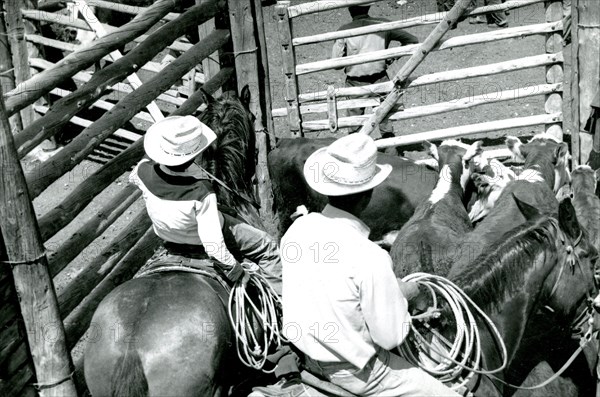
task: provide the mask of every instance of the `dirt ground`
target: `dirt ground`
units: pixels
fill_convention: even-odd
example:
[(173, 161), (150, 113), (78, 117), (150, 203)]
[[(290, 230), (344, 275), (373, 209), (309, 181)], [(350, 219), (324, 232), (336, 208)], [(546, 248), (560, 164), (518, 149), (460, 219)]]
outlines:
[[(481, 65), (545, 53), (544, 36), (528, 37), (434, 52), (418, 68), (413, 76), (472, 66)], [(493, 97), (493, 93), (519, 87), (527, 88), (545, 82), (544, 67), (451, 83), (431, 85), (410, 90), (403, 98), (406, 108), (488, 93)], [(397, 135), (514, 117), (518, 117), (544, 113), (544, 97), (540, 96), (480, 106), (472, 109), (394, 123)], [(124, 215), (76, 258), (55, 280), (58, 293), (79, 273), (92, 258), (109, 246), (114, 236), (127, 225), (143, 205), (139, 200), (127, 210)], [(33, 202), (37, 217), (42, 216), (57, 205), (82, 181), (101, 166), (97, 161), (86, 161), (53, 184)], [(268, 47), (273, 108), (284, 107), (284, 87), (275, 11), (273, 6), (263, 9)], [(72, 222), (46, 243), (49, 255), (82, 225), (97, 214), (127, 182), (127, 173), (120, 177), (103, 192)], [(310, 15), (294, 20), (294, 36), (303, 36), (334, 30), (351, 19), (346, 9), (341, 9)], [(371, 15), (392, 19), (403, 19), (435, 12), (435, 0), (409, 0), (405, 6), (396, 6), (396, 1), (388, 0), (372, 7)], [(342, 88), (344, 77), (343, 72), (334, 70), (299, 77), (300, 92), (325, 90), (329, 84)], [(545, 22), (543, 3), (510, 12), (509, 23), (511, 27)], [(297, 52), (297, 63), (304, 63), (329, 58), (331, 49), (331, 41), (299, 48)], [(565, 141), (569, 141), (570, 119), (569, 103), (570, 99), (569, 86), (570, 47), (566, 47), (564, 110)], [(519, 396), (570, 395), (571, 385), (562, 381), (535, 393), (519, 392)], [(473, 25), (463, 22), (445, 38), (488, 31), (498, 29), (484, 24)], [(435, 25), (406, 29), (423, 41)], [(280, 138), (288, 135), (284, 117), (276, 120), (276, 133)], [(408, 58), (404, 58), (395, 62), (389, 69), (388, 76), (393, 76)], [(508, 134), (531, 135), (532, 129), (505, 131), (494, 136), (504, 136)], [(39, 164), (26, 162), (26, 170), (35, 169)], [(80, 357), (81, 345), (75, 349), (75, 358)], [(306, 119), (327, 118), (323, 113)], [(308, 132), (306, 136), (313, 137), (324, 135)], [(534, 130), (540, 133), (544, 128), (540, 126)], [(294, 4), (307, 2), (294, 0)]]

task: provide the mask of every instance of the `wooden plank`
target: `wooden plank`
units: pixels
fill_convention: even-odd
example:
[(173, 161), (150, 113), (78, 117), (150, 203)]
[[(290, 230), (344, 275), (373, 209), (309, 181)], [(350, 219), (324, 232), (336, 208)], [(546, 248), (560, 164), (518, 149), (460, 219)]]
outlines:
[[(0, 11), (0, 84), (5, 90), (9, 91), (15, 88), (15, 78), (14, 71), (7, 32), (5, 22), (4, 13)], [(20, 113), (17, 113), (9, 117), (9, 121), (11, 128), (11, 132), (21, 131), (23, 127)]]
[[(378, 98), (362, 98), (358, 99), (354, 99), (342, 101), (336, 100), (336, 108), (339, 110), (346, 109), (359, 108), (374, 107), (379, 106), (380, 102)], [(328, 103), (311, 103), (299, 106), (302, 114), (322, 113), (329, 112), (329, 108)], [(285, 117), (287, 114), (287, 108), (278, 108), (273, 110), (273, 117)], [(335, 96), (337, 99), (337, 92), (335, 92)]]
[(152, 255), (154, 251), (161, 242), (160, 238), (155, 234), (152, 228), (148, 228), (142, 237), (128, 253), (96, 287), (72, 312), (65, 320), (68, 347), (72, 348), (82, 336), (89, 327), (94, 312), (103, 298), (115, 288), (124, 282), (132, 278), (139, 269)]
[(441, 140), (467, 136), (486, 132), (501, 131), (509, 129), (528, 127), (562, 121), (563, 117), (561, 113), (551, 114), (547, 114), (501, 120), (461, 126), (444, 129), (436, 130), (377, 140), (376, 144), (379, 149), (414, 144), (422, 142), (426, 140)]
[(284, 75), (285, 89), (284, 98), (286, 102), (288, 121), (288, 128), (292, 137), (299, 137), (303, 136), (301, 122), (301, 116), (299, 111), (297, 70), (300, 65), (296, 66), (296, 62), (295, 51), (291, 41), (293, 36), (291, 22), (288, 16), (289, 1), (278, 1), (276, 8), (278, 32), (282, 58), (282, 67)]
[[(218, 73), (220, 69), (219, 53), (216, 51), (208, 57), (202, 61), (202, 67), (204, 75), (206, 80), (210, 79)], [(215, 29), (215, 18), (212, 18), (204, 23), (198, 26), (198, 30), (199, 40), (203, 39), (210, 34), (211, 31)], [(196, 4), (200, 4), (203, 0), (195, 0)], [(195, 91), (193, 89), (192, 93)]]
[(584, 128), (591, 111), (591, 103), (600, 85), (599, 81), (600, 77), (600, 7), (598, 7), (598, 3), (592, 0), (579, 0), (577, 5), (578, 9), (578, 25), (573, 25), (572, 32), (576, 27), (578, 31), (577, 43), (578, 41), (578, 66), (579, 78), (578, 82), (579, 86), (579, 112), (578, 117), (580, 124), (579, 128), (580, 136), (580, 158), (581, 164), (585, 164), (589, 160), (589, 156), (594, 143), (594, 139)]
[[(392, 80), (394, 87), (382, 103), (363, 125), (360, 132), (368, 135), (374, 130), (396, 104), (404, 92), (404, 88), (410, 75), (426, 57), (442, 38), (458, 20), (469, 6), (472, 0), (458, 0), (448, 13), (444, 20), (437, 25), (415, 52), (404, 64)], [(457, 38), (452, 38), (446, 41), (452, 40)]]
[(7, 110), (11, 114), (34, 102), (54, 88), (78, 72), (91, 66), (97, 61), (116, 49), (126, 44), (146, 31), (157, 22), (173, 8), (173, 3), (168, 0), (160, 0), (155, 3), (144, 13), (139, 15), (130, 22), (114, 32), (67, 56), (58, 63), (56, 68), (36, 75), (10, 92), (6, 96)]
[[(259, 44), (261, 66), (259, 78), (262, 84), (262, 94), (261, 101), (265, 101), (262, 105), (265, 113), (265, 126), (269, 144), (265, 149), (265, 153), (268, 153), (269, 147), (274, 148), (276, 144), (274, 123), (272, 113), (272, 102), (269, 67), (269, 60), (267, 48), (267, 44), (262, 6), (262, 0), (254, 0), (254, 7), (257, 33)], [(262, 157), (262, 155), (259, 148), (259, 157)]]
[[(40, 396), (76, 396), (74, 385), (70, 377), (72, 365), (70, 356), (66, 348), (64, 328), (60, 318), (53, 283), (48, 271), (46, 258), (32, 203), (27, 193), (25, 178), (16, 152), (0, 86), (0, 164), (4, 164), (0, 176), (0, 226), (8, 259), (13, 262), (12, 271), (16, 290), (19, 297), (19, 302), (38, 382), (43, 385), (51, 385), (64, 380), (58, 385), (40, 391)], [(40, 332), (52, 326), (53, 338), (40, 337)]]
[[(94, 73), (91, 80), (71, 95), (56, 102), (46, 115), (24, 130), (15, 138), (20, 155), (25, 152), (22, 148), (26, 143), (30, 151), (41, 142), (57, 133), (63, 125), (82, 108), (86, 107), (98, 99), (107, 88), (120, 81), (126, 76), (138, 70), (140, 66), (151, 60), (164, 49), (167, 44), (184, 34), (187, 30), (213, 16), (219, 9), (219, 0), (209, 0), (209, 2), (190, 8), (177, 19), (166, 24), (152, 33), (152, 37), (131, 50), (127, 55), (114, 63)], [(163, 73), (153, 76), (152, 81), (161, 81), (159, 77), (166, 73), (172, 64), (163, 69)], [(223, 43), (223, 32), (214, 37), (218, 43)], [(216, 48), (213, 43), (207, 44), (203, 41), (209, 48)], [(194, 54), (194, 50), (189, 50), (184, 55), (190, 52)]]
[[(401, 20), (371, 25), (352, 29), (348, 29), (340, 31), (329, 32), (308, 36), (294, 38), (292, 42), (294, 46), (311, 44), (374, 33), (379, 33), (397, 29), (403, 29), (411, 27), (428, 25), (437, 23), (445, 17), (447, 12), (439, 12), (432, 14), (428, 14)], [(531, 5), (546, 1), (544, 0), (514, 0), (499, 4), (475, 8), (470, 12), (465, 14), (465, 16), (476, 16), (494, 12), (510, 10)]]
[[(556, 1), (546, 2), (546, 13), (545, 15), (546, 21), (550, 23), (563, 20), (563, 14), (562, 1)], [(558, 53), (563, 51), (563, 42), (561, 32), (556, 31), (546, 35), (546, 44), (545, 49), (546, 53)], [(562, 107), (563, 101), (561, 92), (547, 94), (545, 104), (545, 109), (548, 114), (562, 112)], [(559, 83), (564, 81), (564, 72), (562, 63), (546, 66), (546, 82), (550, 84)], [(545, 126), (545, 132), (556, 137), (562, 141), (563, 137), (562, 123), (550, 124)]]
[(580, 154), (581, 150), (580, 143), (580, 136), (581, 123), (579, 105), (580, 107), (579, 68), (579, 36), (578, 38), (579, 10), (578, 5), (581, 0), (572, 0), (571, 17), (571, 75), (570, 79), (571, 97), (570, 107), (572, 124), (571, 137), (572, 170), (580, 164)]
[[(520, 27), (508, 28), (489, 32), (452, 37), (442, 42), (431, 51), (437, 51), (461, 47), (462, 46), (492, 42), (513, 38), (520, 38), (525, 36), (541, 34), (562, 30), (562, 21), (545, 23)], [(409, 45), (381, 50), (339, 58), (334, 58), (296, 65), (296, 75), (302, 75), (332, 69), (370, 62), (413, 55), (421, 48), (422, 44)]]
[[(162, 92), (166, 91), (170, 87), (204, 58), (228, 41), (230, 37), (229, 31), (217, 30), (204, 40), (166, 66), (163, 72), (153, 77), (132, 93), (128, 95), (117, 103), (115, 111), (107, 112), (79, 135), (68, 145), (48, 160), (43, 163), (45, 175), (39, 175), (39, 171), (28, 172), (26, 176), (31, 197), (36, 197), (51, 184), (82, 161), (109, 136), (117, 129), (124, 124)], [(87, 105), (96, 100), (97, 92), (88, 90), (84, 100)], [(74, 109), (68, 109), (67, 113), (72, 113)], [(69, 117), (63, 114), (62, 120)], [(39, 140), (39, 135), (34, 138)], [(109, 67), (97, 73), (111, 68)]]
[(255, 117), (254, 128), (259, 156), (256, 166), (255, 174), (258, 181), (258, 193), (260, 205), (260, 214), (264, 224), (275, 225), (272, 212), (273, 201), (267, 164), (266, 160), (267, 150), (265, 130), (265, 117), (264, 82), (260, 78), (260, 71), (262, 64), (259, 58), (256, 37), (255, 19), (253, 13), (253, 0), (229, 0), (228, 2), (232, 41), (235, 55), (235, 66), (238, 89), (238, 93), (242, 93), (243, 88), (247, 86), (251, 94), (249, 107)]
[[(87, 0), (88, 5), (93, 6), (100, 8), (107, 9), (129, 14), (136, 15), (146, 11), (148, 7), (137, 6), (127, 5), (122, 3), (114, 2), (99, 0)], [(171, 12), (166, 15), (162, 20), (170, 21), (175, 19), (180, 16), (180, 13)]]
[[(104, 37), (107, 33), (102, 25), (95, 16), (92, 9), (90, 9), (85, 0), (79, 0), (75, 3), (78, 10), (97, 37)], [(164, 116), (154, 101), (152, 101), (147, 106), (148, 111), (153, 118), (155, 122), (162, 120)], [(143, 84), (137, 73), (133, 73), (126, 77), (129, 83), (134, 90)], [(124, 57), (119, 50), (115, 50), (109, 54), (109, 56), (113, 62)]]
[(72, 311), (98, 284), (102, 279), (108, 275), (111, 271), (125, 256), (151, 226), (151, 221), (144, 206), (134, 214), (131, 220), (125, 228), (112, 239), (109, 245), (105, 248), (92, 260), (88, 261), (84, 269), (76, 276), (71, 279), (65, 286), (58, 296), (59, 307), (63, 318), (67, 317)]
[[(22, 0), (13, 0), (5, 3), (6, 10), (5, 17), (6, 28), (10, 45), (12, 58), (12, 63), (14, 67), (15, 85), (17, 86), (29, 80), (30, 76), (30, 70), (28, 62), (28, 50), (27, 43), (25, 39), (25, 35), (30, 28), (26, 27), (21, 12)], [(33, 111), (30, 107), (23, 107), (20, 112), (22, 123), (24, 128), (32, 124), (35, 119)], [(7, 115), (12, 115), (12, 112)]]
[[(556, 54), (546, 54), (522, 58), (491, 64), (459, 69), (428, 74), (416, 77), (409, 82), (407, 89), (433, 84), (460, 80), (477, 77), (488, 76), (558, 63), (564, 62), (562, 53)], [(384, 82), (358, 87), (341, 87), (337, 88), (336, 95), (350, 97), (355, 96), (388, 94), (393, 86), (393, 82)], [(327, 95), (327, 91), (319, 91), (310, 93), (300, 94), (299, 98), (301, 102), (305, 102), (321, 100), (326, 100)]]
[(374, 2), (367, 0), (329, 0), (327, 1), (315, 1), (297, 5), (289, 7), (288, 13), (290, 18), (294, 18), (303, 15), (308, 15), (313, 13), (317, 13), (335, 9), (347, 7), (355, 5), (365, 5)]
[[(562, 92), (563, 88), (562, 83), (557, 84), (544, 84), (531, 87), (521, 87), (514, 89), (488, 93), (476, 96), (470, 96), (457, 99), (451, 101), (438, 103), (410, 108), (389, 115), (389, 120), (397, 121), (429, 116), (455, 111), (468, 109), (479, 106), (488, 104), (521, 99), (534, 96), (545, 95), (549, 93)], [(358, 116), (344, 117), (338, 119), (338, 128), (361, 126), (365, 120), (369, 119), (370, 115), (362, 115)], [(303, 127), (307, 130), (316, 131), (329, 129), (329, 120), (311, 120), (303, 123)]]

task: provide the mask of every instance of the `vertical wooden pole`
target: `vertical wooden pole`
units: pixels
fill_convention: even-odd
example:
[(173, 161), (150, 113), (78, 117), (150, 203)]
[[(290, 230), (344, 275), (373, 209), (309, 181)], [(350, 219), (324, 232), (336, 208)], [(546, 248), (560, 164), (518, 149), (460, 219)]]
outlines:
[(66, 344), (64, 326), (60, 316), (54, 286), (48, 271), (47, 260), (32, 204), (28, 194), (28, 190), (11, 133), (3, 98), (3, 93), (0, 88), (0, 163), (2, 167), (0, 174), (0, 228), (5, 244), (6, 253), (10, 264), (25, 326), (31, 354), (34, 364), (39, 389), (41, 397), (60, 396), (76, 396), (76, 391), (71, 375), (73, 366)]
[[(5, 93), (15, 88), (15, 79), (11, 52), (5, 22), (4, 13), (0, 6), (0, 85)], [(12, 134), (16, 131), (21, 131), (23, 128), (21, 117), (18, 112), (9, 118)]]
[(303, 136), (301, 121), (301, 115), (299, 110), (298, 89), (298, 84), (295, 66), (296, 66), (295, 51), (292, 41), (292, 25), (288, 15), (289, 1), (278, 1), (276, 7), (278, 32), (282, 55), (282, 66), (285, 82), (285, 98), (287, 109), (288, 127), (293, 138), (294, 137)]
[(262, 0), (254, 0), (254, 12), (260, 52), (261, 67), (259, 77), (262, 83), (262, 92), (263, 94), (261, 98), (264, 102), (262, 106), (265, 112), (264, 116), (265, 120), (265, 125), (268, 137), (269, 145), (271, 147), (275, 147), (275, 137), (274, 124), (272, 114), (272, 101), (270, 84), (269, 65), (268, 53), (264, 26), (264, 22), (262, 4)]
[(577, 21), (577, 25), (573, 24), (572, 31), (577, 30), (577, 63), (578, 81), (574, 82), (578, 85), (578, 108), (576, 113), (574, 108), (574, 116), (578, 116), (579, 134), (579, 148), (580, 163), (585, 165), (588, 160), (593, 144), (593, 138), (591, 134), (583, 130), (591, 110), (591, 103), (600, 85), (599, 81), (600, 77), (600, 7), (597, 0), (575, 0), (573, 6), (578, 8), (572, 11), (578, 14)]
[(571, 7), (571, 80), (570, 84), (571, 92), (571, 100), (570, 107), (572, 124), (571, 133), (571, 143), (572, 165), (573, 170), (580, 162), (580, 127), (581, 121), (579, 115), (579, 55), (578, 29), (579, 17), (578, 6), (579, 0), (573, 0)]
[[(203, 72), (205, 78), (205, 82), (209, 81), (213, 77), (220, 71), (220, 67), (219, 52), (217, 51), (208, 57), (202, 60), (202, 64)], [(215, 23), (215, 18), (212, 18), (206, 22), (198, 26), (199, 41), (203, 39), (211, 33), (216, 28)], [(195, 0), (196, 4), (199, 4), (207, 0)], [(216, 93), (217, 97), (221, 95), (221, 88)]]
[[(12, 61), (14, 66), (15, 80), (16, 85), (20, 84), (28, 80), (30, 76), (30, 70), (28, 60), (28, 46), (25, 38), (26, 30), (25, 23), (22, 16), (21, 7), (27, 4), (25, 0), (13, 0), (4, 2), (6, 11), (6, 24), (9, 41), (11, 47)], [(33, 106), (29, 106), (20, 111), (23, 125), (25, 128), (31, 124), (35, 118)]]
[(274, 231), (275, 225), (273, 219), (273, 202), (270, 179), (267, 166), (266, 157), (268, 144), (264, 126), (264, 117), (265, 113), (261, 106), (261, 92), (263, 87), (259, 78), (259, 50), (257, 46), (255, 22), (252, 12), (252, 0), (228, 0), (229, 13), (234, 51), (238, 90), (241, 93), (243, 87), (248, 85), (251, 93), (250, 109), (255, 116), (255, 124), (256, 142), (259, 155), (256, 170), (256, 175), (258, 182), (258, 193), (261, 207), (260, 213), (270, 233)]
[[(562, 1), (553, 0), (545, 2), (546, 12), (545, 16), (546, 22), (554, 22), (562, 20), (563, 14)], [(546, 113), (550, 114), (562, 112), (562, 104), (563, 100), (561, 92), (558, 92), (546, 95), (545, 108)], [(563, 64), (557, 64), (546, 66), (546, 82), (550, 84), (563, 83), (564, 77)], [(563, 42), (561, 32), (555, 32), (546, 35), (546, 53), (557, 53), (563, 51)], [(545, 124), (545, 132), (550, 134), (562, 140), (563, 136), (562, 123)]]

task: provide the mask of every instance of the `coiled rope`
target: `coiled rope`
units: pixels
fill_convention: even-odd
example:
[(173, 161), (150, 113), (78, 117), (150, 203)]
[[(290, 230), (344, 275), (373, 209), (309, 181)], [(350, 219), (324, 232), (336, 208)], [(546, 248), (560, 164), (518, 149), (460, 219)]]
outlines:
[[(443, 382), (453, 384), (452, 388), (456, 390), (465, 387), (474, 374), (490, 375), (504, 370), (507, 364), (507, 353), (505, 345), (499, 332), (492, 321), (462, 290), (449, 280), (439, 276), (423, 273), (414, 273), (404, 278), (403, 282), (415, 282), (428, 288), (433, 300), (433, 309), (437, 312), (440, 298), (446, 302), (454, 318), (456, 335), (452, 343), (447, 340), (427, 323), (419, 321), (433, 316), (432, 311), (420, 316), (414, 316), (411, 326), (411, 332), (404, 343), (399, 348), (403, 356), (414, 365), (418, 366)], [(475, 317), (470, 309), (474, 308), (477, 315), (487, 324), (498, 344), (502, 359), (502, 364), (498, 369), (486, 370), (481, 367), (481, 339)], [(434, 335), (431, 342), (418, 330), (417, 321), (424, 326)], [(467, 376), (461, 377), (464, 370), (470, 371)]]
[[(271, 374), (275, 369), (267, 370), (263, 369), (271, 346), (278, 348), (281, 347), (283, 342), (288, 342), (281, 334), (278, 312), (281, 313), (281, 300), (275, 291), (261, 273), (260, 267), (255, 264), (248, 265), (244, 264), (245, 273), (242, 279), (235, 284), (229, 296), (228, 311), (229, 318), (235, 333), (237, 353), (240, 361), (249, 367)], [(259, 325), (262, 329), (262, 337), (254, 330), (253, 325)], [(251, 298), (248, 292), (249, 287), (253, 290)]]

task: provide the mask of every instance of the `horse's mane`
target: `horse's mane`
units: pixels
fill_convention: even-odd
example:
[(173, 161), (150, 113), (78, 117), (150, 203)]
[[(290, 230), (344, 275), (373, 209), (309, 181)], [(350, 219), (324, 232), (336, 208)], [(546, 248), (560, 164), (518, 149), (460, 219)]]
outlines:
[(525, 284), (529, 269), (535, 265), (535, 257), (544, 250), (555, 245), (553, 239), (558, 227), (557, 220), (546, 216), (524, 224), (504, 236), (499, 244), (489, 252), (484, 252), (462, 269), (452, 269), (453, 281), (459, 286), (486, 312), (499, 306), (505, 297), (510, 296)]
[[(217, 100), (210, 100), (208, 106), (199, 118), (217, 134), (217, 142), (216, 149), (207, 152), (202, 157), (203, 165), (210, 172), (225, 183), (233, 191), (251, 194), (251, 179), (255, 171), (254, 155), (255, 145), (252, 122), (249, 116), (249, 112), (236, 95), (226, 92)], [(230, 192), (218, 185), (214, 184), (221, 203), (230, 207), (234, 206), (235, 198)]]

